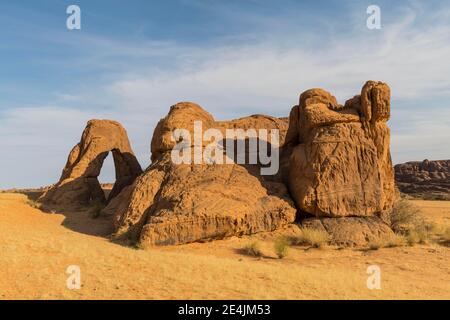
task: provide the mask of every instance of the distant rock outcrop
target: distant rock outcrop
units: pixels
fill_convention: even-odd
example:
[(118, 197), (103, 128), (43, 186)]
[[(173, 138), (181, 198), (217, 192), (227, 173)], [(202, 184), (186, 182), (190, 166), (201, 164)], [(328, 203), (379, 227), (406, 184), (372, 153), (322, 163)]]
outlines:
[[(80, 207), (95, 203), (106, 203), (119, 194), (123, 188), (133, 183), (136, 178), (143, 172), (131, 148), (127, 134), (125, 130), (118, 122), (107, 120), (90, 120), (82, 134), (81, 141), (74, 147), (70, 153), (66, 164), (63, 170), (60, 180), (40, 197), (39, 201), (48, 206), (54, 206), (66, 209)], [(112, 190), (109, 195), (108, 199), (105, 199), (105, 195), (97, 178), (100, 174), (103, 163), (109, 152), (112, 152), (116, 171), (116, 181)]]
[(406, 194), (416, 197), (428, 199), (435, 199), (450, 200), (450, 160), (439, 160), (435, 161), (425, 160), (404, 163), (395, 165), (395, 177), (397, 185), (400, 191)]

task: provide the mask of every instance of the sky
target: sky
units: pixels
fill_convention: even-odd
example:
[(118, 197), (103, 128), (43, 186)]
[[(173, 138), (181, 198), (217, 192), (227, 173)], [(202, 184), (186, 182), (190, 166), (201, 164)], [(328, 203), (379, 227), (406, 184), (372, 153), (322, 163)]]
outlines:
[[(359, 93), (366, 80), (381, 80), (391, 86), (391, 152), (394, 163), (426, 159), (450, 159), (450, 3), (446, 1), (379, 1), (213, 0), (139, 1), (100, 0), (78, 1), (52, 0), (0, 0), (0, 188), (40, 187), (58, 181), (70, 150), (79, 140), (88, 119), (112, 119), (121, 122), (127, 130), (133, 148), (143, 168), (150, 164), (150, 140), (157, 121), (166, 115), (170, 106), (180, 101), (197, 102), (221, 121), (258, 113), (287, 117), (292, 106), (296, 104), (300, 93), (312, 87), (321, 87), (335, 95), (341, 103)], [(81, 8), (81, 30), (68, 30), (66, 8), (73, 3)], [(367, 6), (374, 4), (381, 8), (381, 29), (367, 29)], [(109, 156), (100, 178), (102, 182), (115, 181), (112, 161)]]

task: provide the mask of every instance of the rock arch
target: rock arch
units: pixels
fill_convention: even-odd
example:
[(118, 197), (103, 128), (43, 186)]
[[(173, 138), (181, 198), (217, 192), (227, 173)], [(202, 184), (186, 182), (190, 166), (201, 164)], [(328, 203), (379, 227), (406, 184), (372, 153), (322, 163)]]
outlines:
[[(83, 132), (80, 142), (76, 144), (69, 154), (67, 162), (63, 170), (60, 180), (43, 195), (41, 196), (40, 201), (47, 205), (54, 205), (63, 207), (65, 209), (69, 207), (80, 207), (95, 203), (107, 203), (121, 192), (123, 188), (133, 183), (137, 176), (141, 174), (142, 170), (132, 150), (126, 131), (121, 124), (115, 121), (107, 120), (90, 120)], [(106, 198), (98, 180), (103, 163), (110, 152), (112, 153), (115, 167), (116, 179), (114, 186), (107, 199)]]

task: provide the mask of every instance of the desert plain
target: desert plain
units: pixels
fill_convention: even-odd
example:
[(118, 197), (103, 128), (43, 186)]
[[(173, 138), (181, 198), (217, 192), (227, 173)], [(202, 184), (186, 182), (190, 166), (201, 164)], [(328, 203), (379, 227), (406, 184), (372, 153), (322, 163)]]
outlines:
[[(287, 257), (279, 259), (274, 252), (273, 246), (276, 236), (296, 234), (295, 223), (279, 231), (198, 243), (142, 249), (111, 241), (109, 237), (111, 224), (108, 217), (94, 218), (89, 211), (73, 213), (69, 212), (46, 213), (33, 206), (36, 194), (0, 193), (0, 299), (450, 299), (450, 249), (432, 237), (427, 243), (375, 249), (365, 248), (342, 248), (335, 246), (316, 248), (300, 245), (291, 245)], [(450, 201), (411, 200), (428, 219), (443, 228), (450, 228)], [(81, 272), (81, 289), (69, 290), (66, 283), (69, 276), (66, 272), (69, 265), (79, 265)], [(372, 265), (379, 265), (381, 273), (381, 289), (367, 289), (367, 268)], [(263, 257), (254, 257), (244, 254), (242, 248), (255, 240), (260, 244)]]

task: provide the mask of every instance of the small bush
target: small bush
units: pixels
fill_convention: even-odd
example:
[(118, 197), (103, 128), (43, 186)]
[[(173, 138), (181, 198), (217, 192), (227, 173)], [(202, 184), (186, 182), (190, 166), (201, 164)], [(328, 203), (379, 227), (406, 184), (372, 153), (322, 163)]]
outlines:
[(391, 248), (394, 247), (400, 247), (405, 245), (406, 244), (406, 240), (404, 236), (396, 234), (393, 235), (395, 236), (393, 236), (386, 242), (385, 247)]
[(445, 231), (443, 235), (443, 239), (447, 241), (450, 241), (450, 227), (448, 227)]
[(92, 218), (96, 219), (97, 218), (101, 216), (101, 213), (105, 206), (103, 203), (95, 203), (92, 208), (90, 212)]
[(262, 252), (260, 248), (260, 246), (258, 242), (254, 241), (244, 246), (243, 251), (246, 255), (257, 257), (261, 257), (262, 256)]
[(383, 247), (384, 247), (384, 243), (381, 241), (372, 241), (368, 243), (368, 248), (371, 250), (377, 250)]
[(27, 202), (27, 204), (31, 207), (36, 209), (40, 209), (41, 207), (41, 203), (38, 202), (30, 199)]
[(289, 240), (285, 237), (280, 237), (275, 241), (274, 246), (275, 252), (280, 259), (281, 259), (287, 256), (290, 244)]
[(441, 240), (444, 245), (449, 245), (450, 247), (450, 227), (449, 227), (442, 233), (441, 238)]
[(416, 244), (423, 244), (427, 243), (429, 237), (428, 232), (424, 229), (415, 229), (409, 231), (406, 237), (407, 244), (410, 246), (414, 246)]
[(436, 232), (437, 228), (435, 224), (428, 222), (424, 217), (420, 209), (415, 206), (409, 201), (405, 199), (400, 199), (394, 203), (394, 206), (390, 216), (391, 223), (391, 227), (396, 233), (404, 236), (407, 244), (411, 246), (418, 244), (423, 244), (427, 243), (431, 235)]
[(397, 233), (404, 234), (408, 234), (410, 230), (415, 230), (421, 226), (425, 225), (425, 221), (421, 213), (420, 209), (415, 206), (409, 201), (405, 199), (400, 199), (395, 202), (392, 210), (390, 216), (391, 228)]
[(295, 239), (295, 244), (300, 245), (309, 245), (316, 248), (321, 248), (329, 243), (330, 239), (329, 235), (326, 231), (317, 229), (313, 229), (304, 227), (301, 227), (300, 230), (301, 234)]

